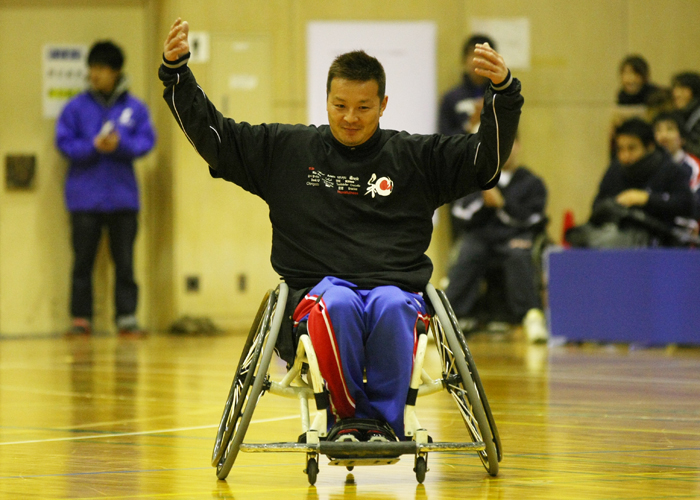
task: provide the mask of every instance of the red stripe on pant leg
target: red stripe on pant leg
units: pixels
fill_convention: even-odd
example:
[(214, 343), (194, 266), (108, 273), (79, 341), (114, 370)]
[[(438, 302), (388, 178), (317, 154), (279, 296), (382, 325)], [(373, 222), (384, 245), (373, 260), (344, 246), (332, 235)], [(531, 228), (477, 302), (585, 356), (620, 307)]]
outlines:
[(415, 363), (418, 344), (418, 338), (417, 327), (418, 321), (422, 321), (425, 326), (425, 331), (428, 332), (429, 330), (430, 316), (424, 315), (422, 313), (418, 312), (416, 323), (414, 324), (413, 335), (413, 343), (414, 341), (413, 349), (412, 364), (411, 375), (415, 367)]
[(418, 321), (422, 321), (425, 326), (425, 331), (428, 332), (429, 330), (430, 316), (424, 315), (418, 311), (416, 323), (414, 325), (413, 335), (414, 339), (413, 358), (415, 362), (416, 351), (417, 353), (418, 342), (417, 325)]
[(355, 416), (355, 401), (349, 394), (344, 376), (342, 364), (335, 335), (330, 319), (327, 315), (323, 300), (310, 310), (307, 326), (308, 331), (317, 356), (320, 370), (329, 390), (331, 400), (339, 418), (348, 418)]
[(293, 314), (294, 327), (298, 326), (298, 322), (306, 316), (317, 303), (318, 296), (314, 295), (307, 295), (298, 303)]

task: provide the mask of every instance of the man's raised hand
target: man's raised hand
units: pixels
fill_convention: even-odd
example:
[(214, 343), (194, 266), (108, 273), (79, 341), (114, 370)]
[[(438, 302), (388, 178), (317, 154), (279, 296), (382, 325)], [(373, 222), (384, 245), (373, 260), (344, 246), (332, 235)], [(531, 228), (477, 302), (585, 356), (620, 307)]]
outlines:
[(508, 75), (508, 69), (502, 56), (492, 48), (487, 42), (483, 44), (476, 44), (474, 52), (475, 55), (474, 60), (475, 67), (474, 72), (479, 75), (490, 79), (492, 83), (496, 86), (503, 84)]
[(165, 41), (163, 53), (166, 60), (171, 61), (175, 61), (189, 52), (189, 45), (188, 38), (189, 26), (187, 22), (178, 18), (171, 27), (170, 31)]

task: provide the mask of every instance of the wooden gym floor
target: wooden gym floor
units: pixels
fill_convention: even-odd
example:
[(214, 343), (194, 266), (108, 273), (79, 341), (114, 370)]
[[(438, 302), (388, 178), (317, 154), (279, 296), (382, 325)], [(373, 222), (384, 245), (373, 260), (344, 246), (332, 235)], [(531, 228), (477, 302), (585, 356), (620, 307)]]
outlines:
[[(214, 337), (154, 335), (144, 339), (119, 339), (114, 337), (11, 339), (0, 340), (0, 498), (103, 499), (370, 499), (391, 500), (414, 499), (700, 499), (700, 349), (693, 348), (630, 350), (625, 346), (529, 346), (517, 338), (471, 338), (469, 342), (499, 427), (505, 454), (498, 477), (489, 478), (475, 454), (429, 454), (429, 470), (424, 485), (417, 485), (409, 455), (393, 466), (358, 467), (351, 473), (344, 468), (328, 466), (322, 456), (317, 485), (310, 488), (303, 470), (304, 454), (240, 454), (227, 481), (218, 481), (209, 462), (216, 429), (244, 339), (243, 334)], [(246, 441), (294, 441), (301, 430), (296, 402), (265, 394), (258, 404)], [(465, 428), (447, 392), (419, 399), (419, 418), (437, 441), (464, 437)], [(436, 351), (430, 346), (427, 367), (432, 373), (436, 366)], [(273, 371), (280, 374), (283, 366), (275, 359)]]

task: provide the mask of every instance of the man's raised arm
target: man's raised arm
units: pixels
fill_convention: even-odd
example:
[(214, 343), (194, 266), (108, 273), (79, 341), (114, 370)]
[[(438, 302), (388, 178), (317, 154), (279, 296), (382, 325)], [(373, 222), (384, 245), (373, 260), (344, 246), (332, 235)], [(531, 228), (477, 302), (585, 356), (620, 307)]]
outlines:
[(487, 44), (476, 44), (474, 61), (476, 73), (491, 80), (491, 85), (484, 96), (484, 104), (481, 115), (481, 124), (477, 134), (480, 142), (475, 160), (478, 170), (478, 179), (482, 189), (488, 189), (496, 185), (498, 181), (501, 167), (509, 157), (517, 132), (521, 110), (524, 100), (520, 92), (521, 88), (520, 83), (517, 79), (513, 78), (502, 56)]
[(177, 122), (189, 141), (212, 169), (218, 169), (220, 160), (221, 139), (224, 134), (224, 117), (218, 112), (198, 85), (187, 65), (190, 55), (188, 38), (189, 26), (187, 22), (178, 18), (172, 26), (164, 43), (162, 64), (159, 70), (159, 77), (165, 85), (164, 98)]

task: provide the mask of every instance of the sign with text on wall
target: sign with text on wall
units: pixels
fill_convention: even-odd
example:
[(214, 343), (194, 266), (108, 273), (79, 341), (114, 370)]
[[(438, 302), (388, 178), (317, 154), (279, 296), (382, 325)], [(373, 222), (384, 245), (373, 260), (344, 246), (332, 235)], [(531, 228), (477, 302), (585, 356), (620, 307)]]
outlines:
[(86, 89), (87, 85), (87, 69), (86, 62), (88, 47), (84, 45), (49, 44), (43, 47), (43, 83), (42, 88), (43, 114), (45, 118), (57, 118), (63, 107), (72, 97)]

